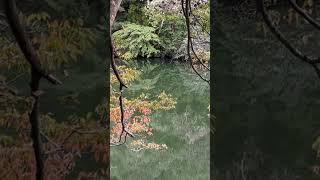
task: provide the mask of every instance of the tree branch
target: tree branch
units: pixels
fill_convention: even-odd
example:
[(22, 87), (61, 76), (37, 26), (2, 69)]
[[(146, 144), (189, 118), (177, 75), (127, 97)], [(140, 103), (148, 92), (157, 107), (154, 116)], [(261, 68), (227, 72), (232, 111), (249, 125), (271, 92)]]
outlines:
[(36, 161), (36, 180), (44, 180), (44, 164), (43, 151), (41, 139), (40, 125), (39, 114), (39, 100), (41, 93), (39, 90), (40, 81), (42, 77), (46, 79), (53, 84), (63, 84), (59, 80), (52, 75), (45, 72), (41, 67), (40, 61), (38, 56), (36, 52), (28, 38), (26, 33), (20, 22), (17, 9), (15, 0), (5, 0), (5, 12), (10, 26), (18, 44), (26, 59), (31, 66), (31, 81), (30, 85), (31, 89), (31, 94), (34, 100), (31, 113), (29, 115), (29, 119), (31, 126), (31, 137), (33, 141), (33, 148)]
[[(121, 113), (120, 117), (121, 127), (122, 125), (121, 132), (117, 145), (121, 145), (125, 143), (126, 141), (127, 135), (129, 135), (132, 137), (133, 137), (126, 129), (124, 119), (124, 111), (123, 98), (123, 94), (124, 88), (128, 88), (127, 87), (121, 77), (116, 65), (114, 55), (115, 53), (112, 39), (111, 28), (110, 31), (110, 40), (111, 62), (111, 66), (118, 81), (120, 83), (119, 88), (120, 93), (119, 100), (119, 105)], [(125, 135), (125, 137), (124, 142), (121, 143), (123, 134)]]
[(210, 84), (210, 80), (205, 79), (196, 69), (194, 66), (193, 61), (192, 63), (192, 58), (190, 49), (192, 49), (192, 41), (190, 25), (189, 11), (190, 9), (190, 0), (181, 0), (181, 3), (183, 14), (185, 17), (186, 24), (187, 28), (187, 49), (188, 59), (193, 70), (200, 78), (209, 84)]
[(257, 12), (261, 12), (263, 19), (266, 24), (271, 32), (291, 53), (302, 61), (310, 65), (315, 69), (318, 76), (320, 79), (320, 71), (317, 66), (317, 65), (320, 61), (320, 59), (319, 57), (313, 58), (306, 55), (302, 53), (289, 42), (279, 30), (275, 27), (266, 11), (266, 9), (263, 0), (256, 0), (257, 10)]
[(53, 84), (63, 84), (57, 78), (52, 75), (45, 72), (41, 67), (39, 58), (30, 41), (28, 40), (27, 35), (25, 31), (20, 22), (15, 0), (6, 0), (5, 3), (5, 8), (8, 21), (8, 22), (17, 41), (20, 48), (24, 55), (26, 59), (35, 71), (38, 72), (41, 77), (43, 77)]
[(320, 23), (319, 23), (308, 14), (303, 10), (305, 9), (303, 9), (296, 4), (296, 0), (289, 0), (290, 5), (292, 6), (295, 11), (296, 11), (305, 19), (312, 25), (316, 28), (320, 30)]

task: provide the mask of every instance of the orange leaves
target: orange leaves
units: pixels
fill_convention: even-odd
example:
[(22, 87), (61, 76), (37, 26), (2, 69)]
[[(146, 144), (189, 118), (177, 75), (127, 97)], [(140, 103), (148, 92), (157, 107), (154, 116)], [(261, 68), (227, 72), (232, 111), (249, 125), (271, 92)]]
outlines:
[(145, 115), (150, 115), (151, 113), (151, 109), (150, 109), (143, 107), (144, 108), (140, 108), (141, 113), (143, 113)]
[[(124, 97), (124, 123), (126, 131), (138, 136), (140, 139), (133, 139), (129, 145), (133, 148), (154, 150), (167, 149), (166, 145), (162, 145), (154, 143), (149, 143), (141, 139), (147, 139), (147, 137), (153, 135), (153, 129), (150, 122), (154, 121), (151, 116), (155, 110), (169, 110), (175, 108), (176, 100), (170, 95), (165, 92), (162, 92), (153, 99), (155, 100), (150, 100), (152, 97), (143, 93), (135, 98), (127, 99), (129, 98)], [(121, 113), (119, 105), (119, 92), (115, 89), (111, 89), (111, 105), (110, 112), (111, 130), (110, 139), (111, 143), (117, 144), (120, 138), (120, 136), (124, 136), (121, 121)], [(121, 74), (121, 76), (130, 88), (130, 83), (134, 83), (134, 82), (141, 74), (138, 70), (125, 67), (124, 65), (119, 67)], [(115, 76), (111, 74), (111, 86), (117, 87), (118, 82)]]
[[(111, 108), (110, 111), (110, 121), (112, 122), (116, 122), (114, 123), (120, 122), (121, 118), (120, 118), (121, 116), (121, 112), (120, 107), (115, 107), (117, 108)], [(133, 114), (134, 114), (135, 110), (131, 108), (127, 108), (126, 110), (125, 108), (124, 115), (124, 119), (126, 120), (130, 119)]]
[(154, 104), (155, 108), (166, 110), (169, 110), (175, 108), (176, 103), (177, 103), (175, 99), (169, 94), (167, 94), (167, 93), (163, 91), (163, 92), (158, 95), (158, 102), (157, 100)]
[[(146, 116), (144, 116), (142, 121), (144, 122), (142, 123), (148, 124), (150, 124), (148, 123), (152, 120), (148, 117)], [(150, 112), (151, 112), (151, 111), (150, 110)]]
[[(133, 107), (133, 103), (132, 106), (125, 108), (124, 113), (124, 118), (126, 126), (126, 129), (134, 134), (139, 133), (145, 132), (149, 135), (152, 135), (152, 129), (150, 126), (151, 118), (148, 116), (151, 115), (152, 110), (148, 108), (143, 106), (141, 107), (137, 106)], [(110, 120), (112, 124), (111, 135), (111, 142), (116, 142), (120, 137), (122, 131), (121, 118), (121, 114), (120, 109), (121, 108), (117, 107), (115, 108), (111, 108), (110, 111)]]

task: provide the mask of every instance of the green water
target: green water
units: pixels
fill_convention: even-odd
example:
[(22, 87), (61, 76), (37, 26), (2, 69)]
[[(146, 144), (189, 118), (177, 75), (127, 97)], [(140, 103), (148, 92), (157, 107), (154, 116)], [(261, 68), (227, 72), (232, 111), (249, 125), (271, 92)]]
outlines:
[[(139, 65), (138, 68), (143, 69), (142, 80), (152, 79), (159, 75), (158, 80), (148, 92), (152, 94), (157, 94), (163, 91), (163, 90), (177, 98), (177, 104), (175, 109), (169, 111), (155, 112), (152, 116), (153, 120), (154, 134), (149, 140), (169, 146), (167, 151), (160, 151), (147, 150), (136, 152), (132, 151), (124, 146), (111, 148), (111, 180), (192, 180), (206, 180), (210, 179), (209, 172), (210, 153), (209, 142), (209, 119), (208, 115), (209, 97), (209, 88), (207, 84), (203, 82), (187, 68), (180, 64), (165, 64), (157, 62), (150, 65), (159, 65), (151, 71), (148, 65)], [(139, 92), (128, 92), (128, 94), (139, 94)]]
[[(148, 140), (169, 146), (167, 151), (157, 151), (149, 150), (137, 152), (133, 152), (125, 146), (111, 148), (111, 172), (112, 180), (181, 180), (209, 180), (209, 154), (210, 150), (209, 145), (209, 119), (208, 115), (209, 97), (209, 86), (198, 78), (189, 68), (181, 64), (170, 64), (155, 60), (149, 60), (154, 63), (141, 63), (134, 66), (142, 72), (141, 79), (133, 84), (133, 86), (149, 86), (148, 94), (155, 95), (165, 91), (177, 99), (177, 104), (175, 109), (167, 111), (155, 111), (152, 116), (153, 121), (154, 135)], [(65, 120), (70, 115), (75, 114), (80, 116), (94, 110), (97, 104), (103, 102), (106, 91), (106, 84), (104, 66), (100, 65), (105, 63), (103, 59), (92, 61), (87, 58), (85, 58), (76, 65), (66, 68), (70, 74), (69, 78), (64, 79), (62, 73), (57, 74), (59, 78), (63, 80), (63, 86), (53, 86), (42, 80), (41, 89), (46, 93), (42, 96), (41, 103), (41, 112), (51, 112), (57, 120), (61, 121)], [(93, 159), (93, 155), (88, 154), (77, 160), (76, 166), (67, 178), (71, 179), (75, 178), (77, 173), (81, 171), (93, 171), (99, 168), (107, 167), (107, 165), (96, 163)], [(80, 103), (75, 106), (68, 106), (60, 104), (57, 97), (78, 93), (78, 98)], [(28, 94), (28, 88), (29, 76), (23, 76), (14, 84), (21, 94)], [(125, 96), (133, 98), (142, 92), (133, 87), (125, 92)], [(158, 79), (152, 84), (144, 84), (142, 83), (154, 79)]]

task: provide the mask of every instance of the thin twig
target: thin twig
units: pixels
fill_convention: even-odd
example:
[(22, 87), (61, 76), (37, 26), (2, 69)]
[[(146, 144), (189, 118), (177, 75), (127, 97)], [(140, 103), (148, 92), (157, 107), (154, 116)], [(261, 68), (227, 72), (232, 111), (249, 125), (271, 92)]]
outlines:
[[(189, 1), (189, 8), (190, 12), (189, 13), (193, 16), (196, 21), (201, 27), (203, 31), (209, 35), (211, 34), (207, 31), (206, 30), (203, 24), (193, 13), (191, 5), (191, 0), (187, 0)], [(198, 56), (194, 49), (193, 43), (193, 39), (191, 36), (190, 45), (191, 49), (193, 53), (196, 58), (200, 63), (203, 67), (205, 67), (209, 72), (210, 70), (210, 68), (204, 64), (200, 58)]]
[(18, 75), (17, 76), (10, 80), (6, 83), (8, 85), (14, 82), (18, 79), (24, 75), (26, 74), (24, 73), (22, 73)]
[(296, 12), (297, 12), (312, 25), (319, 30), (320, 30), (320, 23), (318, 22), (314, 19), (307, 13), (303, 10), (305, 9), (300, 8), (296, 3), (296, 0), (289, 0), (290, 5), (291, 5)]
[(257, 8), (257, 12), (261, 12), (263, 19), (266, 24), (270, 30), (273, 35), (275, 35), (278, 40), (295, 56), (300, 60), (312, 66), (316, 71), (318, 77), (320, 78), (320, 71), (317, 66), (317, 65), (320, 61), (320, 57), (312, 58), (306, 55), (301, 52), (290, 43), (278, 29), (273, 25), (272, 21), (266, 11), (266, 9), (263, 0), (256, 0)]
[(210, 80), (205, 79), (196, 69), (194, 66), (192, 59), (191, 52), (190, 53), (191, 45), (191, 38), (192, 40), (190, 27), (189, 10), (190, 9), (189, 7), (190, 3), (188, 2), (191, 0), (181, 0), (181, 4), (183, 13), (184, 14), (187, 28), (187, 52), (189, 61), (192, 68), (195, 73), (203, 80), (209, 84), (210, 84)]

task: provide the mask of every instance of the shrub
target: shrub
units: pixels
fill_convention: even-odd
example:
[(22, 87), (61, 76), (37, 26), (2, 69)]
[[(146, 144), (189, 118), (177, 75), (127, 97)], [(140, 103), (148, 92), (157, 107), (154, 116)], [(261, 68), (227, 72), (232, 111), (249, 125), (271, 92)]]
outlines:
[(132, 23), (127, 23), (123, 25), (121, 30), (116, 31), (113, 35), (115, 44), (119, 53), (120, 57), (126, 60), (128, 60), (136, 58), (139, 56), (145, 57), (150, 58), (148, 57), (156, 56), (160, 51), (156, 48), (160, 46), (160, 40), (159, 36), (155, 33), (155, 28), (146, 26), (139, 25)]

